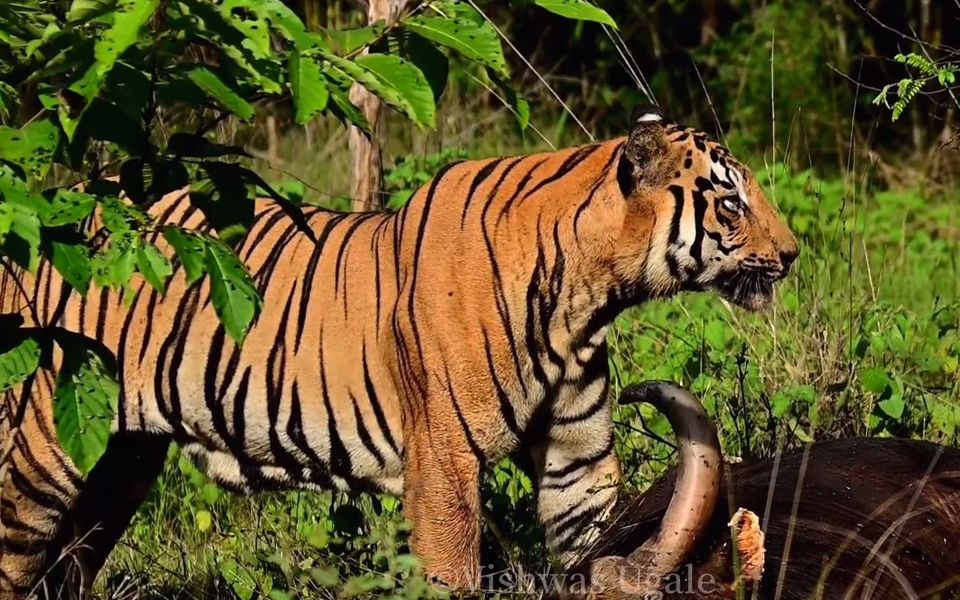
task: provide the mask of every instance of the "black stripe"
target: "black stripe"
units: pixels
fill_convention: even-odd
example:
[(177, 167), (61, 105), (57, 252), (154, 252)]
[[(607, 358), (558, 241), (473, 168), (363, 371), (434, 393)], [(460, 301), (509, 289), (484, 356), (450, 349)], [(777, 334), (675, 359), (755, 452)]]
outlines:
[(152, 317), (155, 313), (157, 303), (159, 299), (159, 295), (155, 290), (150, 293), (150, 296), (146, 310), (146, 317), (144, 321), (144, 329), (141, 333), (140, 340), (140, 347), (138, 355), (138, 365), (142, 365), (146, 357), (146, 352), (152, 337), (153, 329), (153, 324), (158, 320)]
[(322, 397), (327, 413), (327, 423), (330, 446), (330, 457), (329, 464), (332, 473), (347, 478), (352, 478), (352, 465), (349, 453), (339, 435), (334, 409), (330, 398), (325, 369), (325, 363), (323, 351), (323, 335), (322, 330), (319, 335), (321, 340), (319, 350), (318, 363)]
[[(540, 160), (528, 168), (525, 174), (518, 183), (512, 195), (505, 201), (498, 214), (497, 222), (498, 224), (501, 220), (520, 196), (526, 185), (531, 179), (538, 168), (549, 160), (549, 156)], [(500, 179), (489, 196), (491, 201), (496, 197), (496, 192), (501, 184), (504, 180), (508, 171), (522, 160), (522, 158), (513, 163), (502, 175)], [(484, 214), (487, 212), (485, 208)]]
[(294, 349), (299, 351), (303, 337), (315, 273), (326, 242), (333, 230), (348, 214), (337, 214), (328, 219), (315, 245), (302, 280), (302, 286), (300, 303), (298, 311), (297, 332)]
[(233, 424), (233, 436), (240, 451), (239, 456), (246, 458), (247, 454), (245, 449), (246, 445), (245, 435), (246, 427), (246, 419), (245, 410), (249, 388), (250, 379), (252, 372), (252, 367), (248, 366), (244, 371), (234, 397), (232, 418)]
[[(125, 377), (124, 372), (127, 343), (132, 327), (133, 318), (140, 304), (145, 286), (141, 283), (140, 287), (134, 298), (132, 305), (127, 310), (121, 328), (121, 332), (118, 344), (117, 358), (118, 378), (120, 385), (117, 414), (118, 418), (118, 432), (124, 432), (127, 427), (127, 396), (125, 392)], [(151, 288), (148, 294), (155, 297), (158, 293)]]
[[(43, 482), (48, 487), (52, 488), (54, 492), (62, 497), (69, 498), (75, 494), (82, 482), (79, 478), (70, 479), (74, 489), (72, 490), (66, 488), (57, 481), (53, 473), (42, 463), (35, 457), (30, 446), (30, 442), (27, 441), (22, 433), (18, 433), (15, 442), (15, 447), (20, 453), (20, 457), (28, 463), (30, 468)], [(65, 465), (61, 465), (61, 471), (72, 476), (71, 470)], [(56, 443), (56, 439), (50, 439), (45, 433), (44, 436), (48, 441)]]
[(518, 350), (504, 290), (499, 265), (495, 255), (492, 241), (486, 221), (487, 214), (490, 209), (500, 187), (504, 182), (510, 171), (525, 159), (518, 158), (504, 169), (489, 195), (481, 214), (480, 224), (487, 252), (488, 259), (492, 272), (492, 288), (500, 321), (508, 342), (514, 366), (515, 373), (523, 395), (528, 393)]
[(563, 162), (554, 174), (542, 180), (523, 196), (525, 198), (529, 197), (544, 187), (564, 177), (572, 171), (579, 164), (588, 158), (594, 153), (604, 147), (600, 143), (583, 147), (577, 150)]
[(485, 454), (482, 449), (476, 441), (465, 418), (454, 390), (447, 365), (445, 363), (444, 368), (446, 379), (446, 387), (465, 438), (473, 454), (482, 466), (486, 461)]
[(697, 261), (698, 265), (702, 263), (702, 247), (704, 236), (704, 219), (708, 205), (707, 201), (704, 195), (704, 190), (712, 190), (713, 186), (705, 178), (699, 177), (696, 180), (697, 189), (692, 192), (694, 209), (695, 229), (695, 237), (690, 252), (691, 256)]
[(283, 445), (280, 440), (278, 429), (280, 404), (283, 398), (284, 376), (287, 372), (286, 365), (286, 338), (288, 321), (296, 288), (296, 284), (292, 286), (283, 310), (278, 328), (275, 334), (275, 342), (268, 355), (266, 372), (268, 433), (271, 453), (279, 465), (289, 473), (298, 474), (302, 477), (303, 466)]
[(464, 203), (461, 218), (461, 229), (465, 229), (465, 222), (469, 207), (478, 188), (505, 159), (503, 158), (498, 158), (490, 161), (480, 168), (470, 184), (466, 197), (462, 199)]
[(555, 551), (566, 546), (570, 539), (576, 537), (597, 520), (606, 507), (603, 505), (596, 505), (577, 513), (568, 515), (566, 519), (558, 523), (553, 527)]
[(261, 247), (263, 241), (269, 233), (286, 216), (284, 212), (277, 207), (270, 207), (256, 216), (254, 223), (254, 227), (260, 224), (260, 228), (252, 232), (253, 236), (245, 239), (243, 244), (244, 248), (244, 253), (241, 258), (244, 263), (248, 262), (255, 251)]
[(580, 469), (596, 463), (609, 455), (613, 449), (614, 442), (612, 434), (609, 440), (599, 452), (593, 455), (582, 457), (569, 463), (564, 467), (556, 469), (545, 469), (543, 478), (561, 479)]
[(413, 259), (410, 266), (412, 270), (408, 301), (408, 315), (421, 364), (424, 364), (423, 349), (415, 308), (416, 288), (418, 280), (421, 254), (432, 203), (440, 183), (456, 164), (451, 164), (440, 170), (433, 179), (426, 195), (415, 239)]
[(312, 480), (322, 486), (332, 488), (333, 484), (327, 470), (327, 464), (309, 444), (304, 433), (302, 411), (298, 383), (294, 380), (291, 390), (291, 398), (290, 413), (287, 425), (287, 435), (295, 445), (307, 458), (310, 463), (310, 468), (312, 475)]
[[(209, 347), (204, 374), (204, 400), (209, 413), (214, 430), (230, 449), (234, 452), (234, 445), (227, 425), (223, 408), (222, 399), (225, 389), (218, 393), (217, 375), (219, 374), (222, 352), (226, 342), (225, 328), (219, 324), (214, 332)], [(233, 377), (238, 360), (238, 353), (235, 345), (230, 360), (234, 362), (231, 369), (229, 364), (223, 380), (224, 389), (228, 386)]]
[[(179, 389), (177, 376), (181, 365), (185, 349), (185, 338), (193, 319), (198, 301), (198, 288), (193, 288), (185, 293), (181, 298), (172, 321), (174, 325), (160, 346), (154, 371), (154, 392), (158, 403), (158, 407), (170, 425), (175, 435), (184, 436), (184, 431), (181, 416)], [(164, 383), (169, 383), (169, 407), (165, 407), (166, 395), (163, 388)], [(164, 366), (171, 349), (173, 353), (165, 375)]]
[(52, 493), (42, 490), (37, 487), (18, 470), (12, 468), (9, 473), (10, 479), (10, 483), (31, 502), (51, 511), (64, 515), (69, 510), (65, 500)]
[(372, 408), (379, 427), (383, 435), (393, 451), (398, 457), (402, 454), (392, 434), (384, 414), (370, 374), (366, 351), (366, 343), (364, 339), (362, 343), (362, 363), (365, 391)]
[(11, 590), (15, 595), (15, 597), (25, 597), (29, 593), (35, 591), (35, 587), (32, 580), (25, 584), (15, 580), (4, 572), (0, 570), (0, 580), (5, 581), (5, 586)]
[[(562, 426), (569, 425), (586, 421), (593, 417), (609, 403), (608, 394), (608, 384), (605, 382), (601, 392), (592, 404), (582, 411), (576, 414), (568, 416), (555, 416), (553, 422), (554, 426)], [(585, 388), (593, 384), (596, 380), (592, 380)]]
[(267, 258), (253, 275), (253, 280), (259, 284), (261, 294), (264, 294), (272, 279), (273, 274), (285, 251), (289, 246), (289, 242), (296, 234), (301, 233), (295, 222), (291, 222), (287, 228), (282, 232), (278, 241), (274, 243)]
[(341, 270), (344, 270), (343, 280), (343, 307), (344, 315), (347, 315), (347, 290), (346, 275), (344, 264), (348, 246), (353, 235), (360, 226), (370, 218), (379, 216), (379, 213), (371, 213), (354, 214), (354, 223), (350, 224), (347, 228), (342, 239), (341, 239), (335, 263), (335, 282), (334, 295), (335, 299), (340, 293), (341, 277)]
[(668, 238), (668, 243), (672, 244), (679, 238), (680, 226), (684, 205), (684, 188), (678, 185), (672, 185), (667, 188), (674, 197), (675, 205), (671, 220), (669, 237)]
[(602, 169), (596, 181), (590, 189), (584, 202), (579, 205), (575, 213), (574, 222), (574, 232), (576, 233), (578, 226), (579, 219), (595, 198), (597, 193), (601, 188), (602, 184), (607, 180), (607, 174), (613, 163), (618, 158), (620, 146), (618, 146), (612, 153), (607, 162)]
[(355, 419), (357, 424), (357, 433), (362, 443), (369, 453), (374, 456), (381, 470), (385, 464), (385, 460), (383, 455), (373, 442), (358, 406), (357, 398), (351, 393), (349, 397), (353, 405)]
[(494, 384), (500, 406), (500, 412), (508, 428), (514, 436), (520, 439), (522, 431), (517, 422), (515, 410), (506, 391), (501, 383), (497, 374), (493, 360), (489, 339), (485, 328), (482, 332), (484, 349), (490, 378)]

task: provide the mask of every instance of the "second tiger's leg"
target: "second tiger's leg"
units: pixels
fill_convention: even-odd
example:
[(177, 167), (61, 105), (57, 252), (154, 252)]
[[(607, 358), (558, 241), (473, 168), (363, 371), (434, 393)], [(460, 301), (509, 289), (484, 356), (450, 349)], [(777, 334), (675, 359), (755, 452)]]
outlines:
[(554, 412), (544, 444), (534, 449), (534, 462), (539, 480), (538, 493), (538, 516), (545, 529), (548, 546), (563, 567), (569, 567), (579, 559), (596, 539), (601, 529), (597, 526), (607, 518), (616, 501), (621, 486), (621, 473), (619, 461), (615, 453), (611, 405), (607, 397), (606, 378), (581, 388), (577, 398), (566, 406), (562, 405)]

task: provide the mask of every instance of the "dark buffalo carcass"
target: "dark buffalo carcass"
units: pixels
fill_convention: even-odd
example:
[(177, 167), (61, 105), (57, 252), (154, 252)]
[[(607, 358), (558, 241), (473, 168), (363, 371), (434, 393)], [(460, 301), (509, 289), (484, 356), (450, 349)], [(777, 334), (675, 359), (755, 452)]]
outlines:
[[(816, 442), (801, 449), (757, 462), (722, 465), (713, 428), (703, 428), (703, 408), (688, 391), (669, 383), (653, 382), (625, 389), (620, 402), (650, 401), (666, 413), (678, 435), (680, 464), (643, 493), (622, 500), (609, 527), (576, 572), (590, 577), (589, 594), (597, 598), (645, 597), (650, 598), (719, 599), (736, 598), (738, 586), (747, 598), (849, 600), (960, 599), (960, 450), (923, 441), (863, 438)], [(763, 570), (752, 574), (744, 563), (756, 561), (755, 549), (734, 549), (731, 537), (741, 538), (743, 523), (730, 523), (739, 508), (757, 514), (763, 533)]]

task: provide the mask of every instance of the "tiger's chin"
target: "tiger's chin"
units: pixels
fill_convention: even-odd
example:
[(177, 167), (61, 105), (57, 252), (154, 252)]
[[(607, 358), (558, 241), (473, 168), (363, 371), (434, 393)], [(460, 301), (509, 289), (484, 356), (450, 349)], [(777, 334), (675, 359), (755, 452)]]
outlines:
[(757, 312), (766, 309), (772, 302), (774, 294), (774, 288), (777, 278), (754, 271), (741, 271), (717, 281), (711, 286), (725, 299), (749, 311)]

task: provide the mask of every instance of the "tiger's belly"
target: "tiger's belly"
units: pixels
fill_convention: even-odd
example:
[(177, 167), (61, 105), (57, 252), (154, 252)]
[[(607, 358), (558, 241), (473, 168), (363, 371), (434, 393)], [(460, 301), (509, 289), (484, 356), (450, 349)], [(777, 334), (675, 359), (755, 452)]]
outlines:
[(325, 465), (299, 464), (278, 464), (273, 455), (258, 457), (245, 456), (241, 459), (227, 449), (210, 448), (198, 441), (180, 442), (185, 455), (207, 476), (220, 485), (241, 494), (251, 494), (263, 491), (298, 489), (320, 490), (365, 491), (401, 496), (403, 491), (402, 467), (398, 464), (385, 465), (383, 469), (346, 477), (331, 474)]

